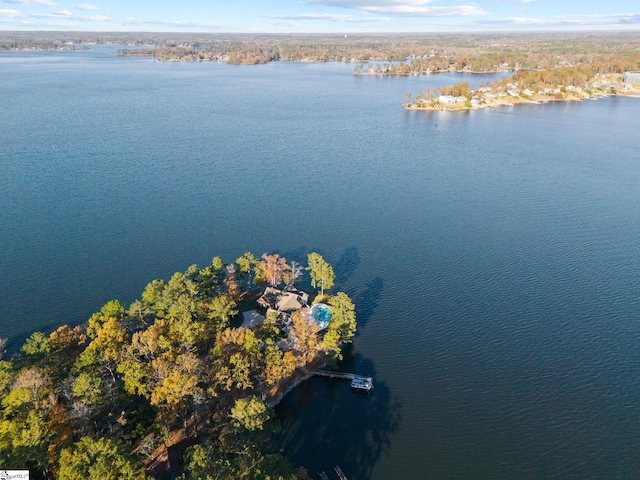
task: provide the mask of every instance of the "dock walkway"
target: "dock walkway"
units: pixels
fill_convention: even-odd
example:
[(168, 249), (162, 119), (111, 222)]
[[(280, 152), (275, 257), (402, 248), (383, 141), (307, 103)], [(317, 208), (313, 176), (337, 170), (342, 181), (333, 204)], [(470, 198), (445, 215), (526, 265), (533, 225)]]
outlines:
[(358, 377), (352, 373), (340, 372), (321, 370), (309, 370), (309, 373), (314, 375), (335, 378), (352, 380)]
[(336, 465), (334, 469), (340, 480), (348, 480), (346, 476), (338, 465)]
[(368, 377), (360, 376), (352, 373), (331, 371), (323, 370), (308, 370), (309, 373), (313, 375), (340, 379), (351, 380), (351, 384), (352, 388), (359, 390), (364, 390), (368, 392), (373, 388), (373, 377)]

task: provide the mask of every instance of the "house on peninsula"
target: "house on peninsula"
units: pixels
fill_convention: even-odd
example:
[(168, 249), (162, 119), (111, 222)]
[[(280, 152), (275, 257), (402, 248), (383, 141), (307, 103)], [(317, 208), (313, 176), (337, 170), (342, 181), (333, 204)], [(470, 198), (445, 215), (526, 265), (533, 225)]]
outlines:
[(267, 309), (267, 314), (270, 310), (274, 311), (286, 321), (292, 313), (308, 306), (308, 300), (309, 296), (306, 292), (293, 290), (295, 291), (280, 290), (272, 287), (267, 287), (262, 295), (257, 302), (260, 306)]

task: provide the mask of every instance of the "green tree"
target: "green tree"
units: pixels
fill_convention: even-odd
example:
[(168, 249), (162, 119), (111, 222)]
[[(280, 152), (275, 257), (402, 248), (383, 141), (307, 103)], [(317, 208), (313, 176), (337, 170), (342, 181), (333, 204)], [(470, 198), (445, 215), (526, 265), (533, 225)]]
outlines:
[(356, 332), (356, 322), (355, 307), (349, 296), (343, 292), (338, 292), (336, 295), (331, 297), (328, 302), (332, 312), (333, 316), (328, 329), (336, 332), (340, 342), (344, 343), (350, 341)]
[(25, 342), (21, 348), (21, 351), (25, 354), (29, 356), (44, 356), (50, 352), (51, 348), (48, 336), (41, 332), (34, 332)]
[(142, 302), (147, 310), (156, 315), (164, 316), (166, 308), (162, 300), (165, 287), (165, 281), (156, 279), (148, 284), (142, 294)]
[(207, 316), (210, 321), (210, 324), (214, 333), (223, 330), (228, 327), (231, 318), (238, 314), (235, 302), (225, 295), (218, 295), (209, 302), (207, 306), (208, 307)]
[(116, 299), (108, 301), (101, 309), (100, 312), (101, 316), (106, 318), (110, 317), (114, 317), (120, 319), (125, 315), (125, 307), (121, 302)]
[(104, 394), (102, 388), (102, 383), (101, 378), (82, 372), (75, 380), (72, 387), (72, 391), (75, 397), (76, 397), (87, 405), (97, 405), (103, 402), (104, 398)]
[(343, 292), (338, 292), (336, 295), (329, 298), (328, 303), (331, 308), (332, 318), (327, 329), (324, 334), (321, 344), (322, 348), (332, 353), (332, 362), (342, 359), (341, 345), (350, 342), (356, 331), (356, 318), (354, 305), (350, 298)]
[(241, 398), (236, 401), (234, 406), (231, 411), (231, 417), (239, 423), (240, 425), (249, 430), (263, 430), (267, 421), (272, 417), (272, 414), (264, 402), (254, 396), (247, 398)]
[(88, 437), (84, 437), (71, 447), (62, 450), (59, 463), (60, 466), (58, 480), (134, 480), (147, 478), (142, 464), (133, 457), (124, 453), (125, 448), (114, 440), (105, 438), (95, 439)]
[(251, 275), (255, 268), (259, 266), (260, 262), (251, 252), (245, 252), (242, 256), (238, 258), (235, 262), (238, 266), (239, 272), (246, 280), (247, 289), (251, 282)]
[(235, 474), (233, 467), (229, 459), (215, 446), (208, 444), (203, 445), (194, 445), (186, 449), (184, 457), (185, 468), (188, 473), (187, 479), (210, 480), (233, 479)]
[(324, 295), (324, 288), (330, 289), (334, 286), (335, 275), (332, 267), (329, 263), (325, 261), (321, 255), (315, 252), (313, 252), (308, 255), (308, 268), (306, 269), (310, 271), (311, 282), (313, 287), (316, 288), (320, 286), (322, 295)]
[(113, 318), (120, 320), (125, 316), (125, 307), (117, 300), (111, 300), (104, 305), (99, 312), (93, 314), (88, 321), (87, 332), (90, 338), (94, 338), (97, 332), (108, 319)]

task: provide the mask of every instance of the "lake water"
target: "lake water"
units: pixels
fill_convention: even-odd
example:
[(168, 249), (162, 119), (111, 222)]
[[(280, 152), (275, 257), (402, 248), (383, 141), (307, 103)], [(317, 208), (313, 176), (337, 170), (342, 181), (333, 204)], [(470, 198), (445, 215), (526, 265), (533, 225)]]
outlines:
[(581, 103), (521, 106), (465, 113), (407, 112), (401, 107), (405, 94), (469, 79), (472, 86), (489, 77), (452, 74), (403, 78), (354, 77), (352, 64), (272, 64), (252, 67), (217, 64), (156, 63), (148, 59), (114, 57), (115, 47), (93, 47), (88, 52), (0, 53), (0, 336), (10, 338), (13, 350), (34, 330), (50, 331), (62, 323), (80, 323), (112, 297), (131, 303), (152, 278), (166, 278), (193, 263), (207, 264), (215, 254), (230, 262), (246, 251), (281, 253), (291, 260), (305, 261), (307, 252), (318, 251), (335, 267), (338, 286), (356, 301), (360, 330), (341, 367), (376, 377), (371, 395), (352, 395), (348, 383), (314, 378), (293, 391), (277, 409), (284, 424), (281, 440), (288, 455), (312, 474), (339, 465), (350, 479), (633, 478), (640, 472), (640, 135), (637, 130), (640, 100), (611, 98)]

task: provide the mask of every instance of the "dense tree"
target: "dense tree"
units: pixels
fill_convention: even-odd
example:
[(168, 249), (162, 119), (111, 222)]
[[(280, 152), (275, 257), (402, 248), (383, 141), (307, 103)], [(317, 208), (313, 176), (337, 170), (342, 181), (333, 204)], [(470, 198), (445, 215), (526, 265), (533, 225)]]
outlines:
[[(266, 402), (286, 386), (297, 368), (339, 347), (349, 339), (352, 305), (339, 294), (329, 300), (338, 321), (323, 334), (302, 310), (294, 314), (290, 335), (274, 312), (258, 328), (230, 328), (230, 320), (239, 310), (228, 294), (231, 272), (217, 256), (204, 270), (192, 265), (183, 273), (175, 273), (167, 283), (159, 279), (148, 284), (139, 300), (134, 301), (128, 311), (118, 300), (109, 301), (82, 326), (62, 326), (48, 336), (36, 331), (22, 346), (23, 356), (11, 361), (0, 361), (0, 467), (24, 465), (51, 478), (144, 478), (144, 470), (130, 452), (153, 457), (161, 441), (176, 442), (173, 438), (206, 440), (203, 446), (190, 448), (185, 458), (186, 478), (306, 479), (303, 473), (297, 474), (270, 443), (277, 422)], [(237, 270), (291, 286), (301, 272), (297, 263), (289, 271), (285, 259), (275, 255), (264, 255), (264, 271), (256, 257), (246, 253)], [(320, 286), (328, 280), (315, 279)], [(230, 275), (223, 281), (224, 270)]]
[(333, 287), (335, 276), (332, 266), (324, 260), (322, 256), (315, 252), (313, 252), (308, 255), (308, 265), (307, 270), (310, 270), (311, 283), (314, 288), (321, 287), (321, 294), (324, 295), (324, 290), (325, 288), (329, 289)]
[(51, 348), (49, 339), (44, 333), (40, 332), (34, 332), (25, 342), (21, 349), (23, 353), (29, 356), (38, 356), (42, 357), (49, 353)]
[(104, 400), (102, 386), (102, 382), (100, 377), (96, 377), (84, 372), (76, 378), (73, 384), (72, 391), (74, 396), (83, 402), (88, 405), (98, 405)]
[(238, 314), (236, 303), (232, 299), (225, 295), (218, 295), (209, 302), (206, 307), (207, 311), (206, 315), (210, 322), (211, 329), (214, 334), (219, 331), (221, 331), (228, 327), (231, 318)]
[(236, 401), (234, 406), (231, 411), (231, 417), (238, 422), (239, 425), (251, 431), (259, 429), (260, 430), (264, 429), (266, 422), (274, 415), (269, 410), (263, 401), (254, 396), (247, 398), (241, 398)]
[(296, 311), (291, 316), (292, 321), (291, 332), (294, 342), (294, 347), (297, 352), (298, 364), (301, 366), (305, 365), (307, 361), (313, 358), (315, 354), (315, 350), (318, 344), (318, 336), (319, 328), (318, 323), (311, 321), (307, 318), (306, 311)]
[(248, 289), (251, 282), (251, 276), (260, 265), (260, 260), (256, 258), (251, 252), (247, 252), (240, 257), (235, 262), (238, 266), (240, 274), (246, 279), (245, 285)]
[(164, 280), (155, 279), (148, 284), (142, 294), (142, 302), (146, 310), (156, 315), (162, 316), (166, 310), (164, 303), (162, 300), (164, 290), (166, 285)]
[(280, 285), (283, 281), (285, 272), (291, 268), (286, 264), (286, 259), (278, 254), (267, 255), (266, 253), (262, 255), (261, 269), (268, 283), (274, 287)]
[(355, 307), (351, 299), (343, 292), (339, 292), (330, 298), (328, 302), (332, 312), (332, 319), (328, 328), (337, 332), (339, 336), (340, 342), (349, 342), (355, 333), (356, 329), (356, 322)]
[(290, 351), (283, 352), (277, 345), (268, 345), (265, 349), (264, 357), (265, 361), (264, 375), (266, 383), (269, 385), (275, 385), (287, 378), (293, 373), (297, 365), (295, 355)]
[(96, 439), (84, 437), (70, 448), (62, 450), (60, 457), (59, 480), (117, 480), (126, 479), (131, 480), (146, 479), (143, 466), (134, 458), (124, 453), (124, 448), (113, 440), (104, 438)]

